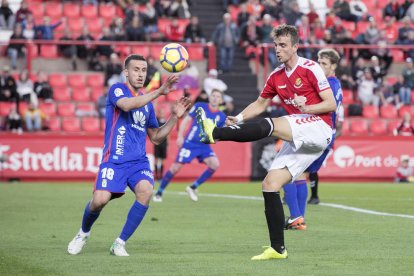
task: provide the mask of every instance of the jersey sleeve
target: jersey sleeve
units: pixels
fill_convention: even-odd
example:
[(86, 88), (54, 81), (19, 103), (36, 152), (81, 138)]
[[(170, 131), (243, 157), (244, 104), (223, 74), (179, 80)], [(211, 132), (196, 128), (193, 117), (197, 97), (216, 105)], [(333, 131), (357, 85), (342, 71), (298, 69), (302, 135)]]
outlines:
[(195, 119), (196, 115), (196, 111), (199, 106), (200, 108), (200, 104), (199, 103), (195, 103), (191, 109), (190, 110), (188, 114), (191, 118)]
[(117, 84), (115, 84), (111, 86), (108, 92), (108, 96), (109, 102), (111, 105), (116, 106), (116, 102), (120, 99), (122, 98), (129, 97), (129, 96), (126, 91), (125, 91)]
[(309, 79), (312, 85), (318, 93), (322, 92), (330, 88), (330, 84), (329, 84), (328, 80), (319, 64), (315, 63), (310, 67), (309, 68), (308, 73)]
[(149, 104), (150, 110), (148, 120), (147, 128), (159, 128), (159, 126), (158, 121), (156, 117), (154, 108), (152, 104), (152, 103)]
[(273, 79), (274, 73), (269, 76), (263, 89), (260, 95), (263, 98), (267, 99), (271, 99), (277, 95), (277, 92), (274, 83)]

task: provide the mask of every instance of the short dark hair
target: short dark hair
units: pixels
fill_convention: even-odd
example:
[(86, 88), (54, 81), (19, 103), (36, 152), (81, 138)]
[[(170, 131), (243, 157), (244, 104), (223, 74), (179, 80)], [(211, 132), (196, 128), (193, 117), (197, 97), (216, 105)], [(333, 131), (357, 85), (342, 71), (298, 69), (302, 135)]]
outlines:
[(125, 60), (124, 65), (124, 69), (125, 67), (126, 69), (129, 64), (131, 60), (138, 60), (145, 61), (146, 63), (146, 59), (142, 56), (137, 54), (132, 54), (128, 56)]
[(271, 35), (274, 40), (279, 37), (282, 36), (286, 36), (290, 35), (292, 45), (298, 44), (299, 40), (298, 32), (296, 27), (292, 25), (282, 24), (277, 27), (273, 29)]
[(318, 58), (325, 58), (329, 59), (330, 63), (333, 64), (338, 64), (340, 59), (340, 56), (336, 50), (329, 48), (325, 49), (323, 49), (318, 52)]
[(213, 88), (211, 92), (211, 94), (215, 92), (217, 92), (221, 94), (223, 97), (224, 93), (222, 90), (215, 88)]

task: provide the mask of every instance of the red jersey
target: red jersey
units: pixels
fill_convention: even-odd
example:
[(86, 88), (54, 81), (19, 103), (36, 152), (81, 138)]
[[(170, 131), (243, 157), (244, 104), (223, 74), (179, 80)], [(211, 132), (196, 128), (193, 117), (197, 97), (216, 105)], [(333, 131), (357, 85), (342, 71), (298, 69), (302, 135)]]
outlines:
[[(322, 100), (318, 93), (330, 89), (329, 83), (321, 67), (315, 62), (311, 60), (299, 57), (297, 64), (289, 73), (283, 64), (278, 67), (270, 74), (262, 91), (260, 97), (267, 99), (271, 99), (277, 95), (280, 97), (284, 109), (290, 114), (299, 114), (301, 113), (294, 103), (294, 94), (306, 97), (306, 105), (311, 105), (320, 103)], [(332, 127), (332, 119), (331, 112), (327, 113), (317, 114), (321, 119), (325, 121), (328, 125)]]

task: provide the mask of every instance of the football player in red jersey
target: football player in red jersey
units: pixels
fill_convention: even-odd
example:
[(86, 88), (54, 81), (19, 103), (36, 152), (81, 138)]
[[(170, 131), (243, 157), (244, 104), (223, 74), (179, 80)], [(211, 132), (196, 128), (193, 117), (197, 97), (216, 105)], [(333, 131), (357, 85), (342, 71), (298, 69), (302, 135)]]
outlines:
[[(252, 260), (287, 259), (287, 252), (284, 242), (284, 213), (279, 191), (283, 185), (295, 180), (299, 176), (319, 157), (330, 143), (332, 136), (332, 125), (331, 112), (336, 111), (336, 103), (328, 81), (321, 67), (316, 62), (297, 56), (299, 38), (296, 27), (284, 24), (275, 28), (272, 32), (277, 58), (282, 64), (271, 73), (258, 99), (245, 108), (241, 113), (234, 117), (228, 116), (227, 121), (228, 127), (217, 128), (212, 120), (206, 119), (203, 111), (199, 110), (197, 118), (201, 128), (201, 140), (206, 143), (215, 143), (215, 141), (230, 141), (245, 142), (254, 141), (269, 136), (274, 136), (286, 141), (275, 158), (262, 184), (262, 188), (265, 206), (265, 212), (270, 238), (270, 245), (262, 254), (252, 257)], [(289, 115), (277, 118), (266, 118), (254, 123), (243, 123), (243, 121), (256, 117), (265, 111), (274, 96), (279, 96), (283, 106)]]

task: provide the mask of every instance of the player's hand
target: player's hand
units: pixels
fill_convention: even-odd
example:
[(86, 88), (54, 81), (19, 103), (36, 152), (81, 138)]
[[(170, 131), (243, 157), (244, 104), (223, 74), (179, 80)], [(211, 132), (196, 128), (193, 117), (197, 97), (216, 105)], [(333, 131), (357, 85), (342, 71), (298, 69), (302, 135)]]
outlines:
[(239, 123), (237, 118), (234, 116), (227, 116), (225, 123), (227, 126), (236, 125), (238, 123)]
[(166, 95), (171, 91), (174, 84), (176, 84), (180, 76), (171, 74), (168, 77), (162, 86), (159, 88), (161, 96), (162, 95)]
[(297, 108), (302, 112), (303, 112), (303, 108), (305, 107), (307, 99), (305, 98), (307, 97), (302, 96), (298, 96), (296, 93), (294, 96), (294, 102)]
[(181, 147), (183, 145), (184, 139), (183, 137), (177, 137), (177, 138), (176, 142), (178, 147)]
[(187, 97), (183, 97), (181, 98), (175, 102), (175, 103), (172, 110), (172, 114), (178, 117), (179, 118), (183, 117), (186, 113), (187, 110), (189, 110), (192, 104), (189, 98)]

